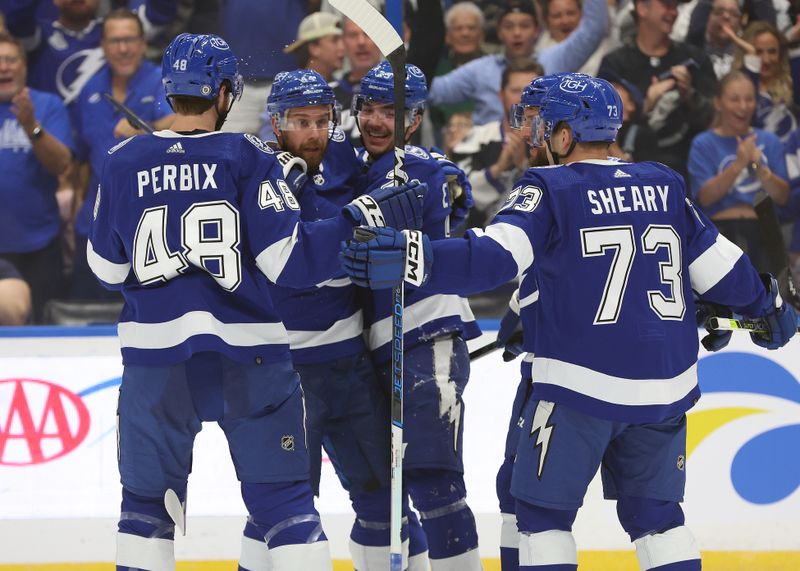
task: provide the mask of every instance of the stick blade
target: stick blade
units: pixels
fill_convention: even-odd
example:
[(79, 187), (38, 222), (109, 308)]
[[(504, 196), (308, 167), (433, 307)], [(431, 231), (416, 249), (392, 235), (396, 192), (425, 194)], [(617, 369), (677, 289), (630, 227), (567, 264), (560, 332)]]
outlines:
[(388, 57), (392, 52), (403, 46), (403, 41), (388, 21), (366, 0), (329, 0), (331, 5), (357, 24), (373, 41), (378, 47), (384, 57)]

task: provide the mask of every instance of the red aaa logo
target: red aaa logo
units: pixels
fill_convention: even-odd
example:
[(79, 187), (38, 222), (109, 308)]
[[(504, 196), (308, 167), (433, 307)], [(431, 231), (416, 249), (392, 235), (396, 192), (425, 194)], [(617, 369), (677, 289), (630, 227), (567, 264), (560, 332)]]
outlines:
[(30, 379), (0, 379), (0, 465), (26, 465), (43, 463), (60, 457), (75, 449), (87, 435), (90, 424), (89, 412), (80, 397), (63, 387), (45, 381)]

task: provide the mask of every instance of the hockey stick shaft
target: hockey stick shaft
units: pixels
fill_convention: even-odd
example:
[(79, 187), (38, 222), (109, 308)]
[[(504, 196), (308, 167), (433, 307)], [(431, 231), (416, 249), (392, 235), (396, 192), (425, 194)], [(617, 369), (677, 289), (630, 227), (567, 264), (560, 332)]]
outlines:
[[(712, 330), (716, 330), (745, 331), (751, 333), (768, 333), (769, 329), (763, 319), (736, 319), (730, 318), (710, 317), (707, 322), (707, 327)], [(798, 331), (800, 331), (800, 326), (797, 327)]]
[(114, 98), (110, 95), (104, 92), (103, 97), (113, 106), (115, 110), (123, 114), (131, 125), (136, 128), (146, 132), (147, 133), (152, 133), (156, 130), (149, 123), (142, 119), (129, 108), (125, 105), (113, 99)]
[[(392, 324), (391, 399), (391, 466), (390, 547), (390, 571), (402, 571), (402, 497), (403, 415), (403, 320), (404, 287), (402, 282), (392, 290), (393, 314)], [(401, 37), (388, 21), (365, 0), (330, 0), (331, 5), (359, 26), (373, 41), (390, 64), (393, 70), (395, 119), (394, 124), (394, 178), (397, 185), (407, 182), (407, 177), (404, 171), (405, 125), (405, 69), (406, 53)]]

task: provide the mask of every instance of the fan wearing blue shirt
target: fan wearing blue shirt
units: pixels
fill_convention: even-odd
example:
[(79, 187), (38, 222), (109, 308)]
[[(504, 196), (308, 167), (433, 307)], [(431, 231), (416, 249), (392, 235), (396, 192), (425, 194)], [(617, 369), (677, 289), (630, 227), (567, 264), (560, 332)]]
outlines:
[(130, 108), (136, 115), (160, 129), (168, 127), (174, 116), (165, 98), (161, 80), (161, 70), (144, 58), (146, 44), (142, 22), (136, 14), (122, 7), (108, 14), (102, 24), (102, 48), (107, 63), (84, 87), (71, 110), (77, 138), (77, 159), (88, 164), (88, 185), (84, 176), (79, 188), (86, 189), (74, 222), (75, 244), (75, 255), (70, 296), (75, 299), (107, 299), (118, 294), (104, 289), (98, 284), (86, 262), (86, 247), (90, 220), (100, 174), (109, 149), (124, 139), (138, 133), (121, 113), (105, 98), (109, 96)]
[(34, 307), (34, 318), (39, 319), (45, 302), (49, 299), (61, 295), (63, 284), (63, 265), (60, 238), (61, 224), (55, 194), (58, 184), (57, 177), (65, 172), (71, 160), (72, 137), (68, 114), (61, 101), (57, 96), (26, 87), (27, 72), (26, 55), (19, 41), (7, 34), (0, 32), (0, 170), (3, 174), (0, 180), (0, 256), (15, 265), (31, 287)]

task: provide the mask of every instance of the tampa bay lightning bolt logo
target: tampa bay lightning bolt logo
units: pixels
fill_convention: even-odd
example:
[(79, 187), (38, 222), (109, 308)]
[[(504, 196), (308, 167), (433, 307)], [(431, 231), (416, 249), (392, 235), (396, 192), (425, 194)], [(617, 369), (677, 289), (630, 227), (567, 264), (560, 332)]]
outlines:
[[(705, 401), (712, 401), (715, 406), (698, 406), (702, 410), (690, 412), (687, 445), (687, 454), (703, 454), (696, 449), (707, 439), (713, 439), (715, 433), (728, 429), (745, 435), (744, 442), (731, 452), (730, 481), (736, 493), (750, 504), (763, 505), (777, 503), (794, 494), (800, 485), (800, 455), (797, 451), (800, 440), (800, 385), (793, 375), (779, 364), (769, 359), (755, 354), (739, 352), (727, 352), (702, 358), (698, 364), (698, 372)], [(747, 405), (742, 407), (742, 396), (745, 392), (748, 396)], [(748, 424), (749, 430), (740, 429), (744, 424)]]
[(288, 72), (279, 72), (274, 78), (273, 83), (278, 83), (288, 75)]
[(103, 65), (105, 61), (101, 47), (78, 51), (64, 60), (56, 71), (56, 86), (58, 91), (65, 103), (70, 103), (77, 97), (83, 87), (89, 80)]
[(417, 146), (411, 145), (405, 145), (405, 151), (406, 153), (421, 159), (429, 159), (430, 157), (425, 150)]
[(344, 132), (341, 128), (337, 126), (333, 131), (332, 135), (331, 140), (335, 142), (341, 142), (345, 141), (346, 137), (345, 133)]

